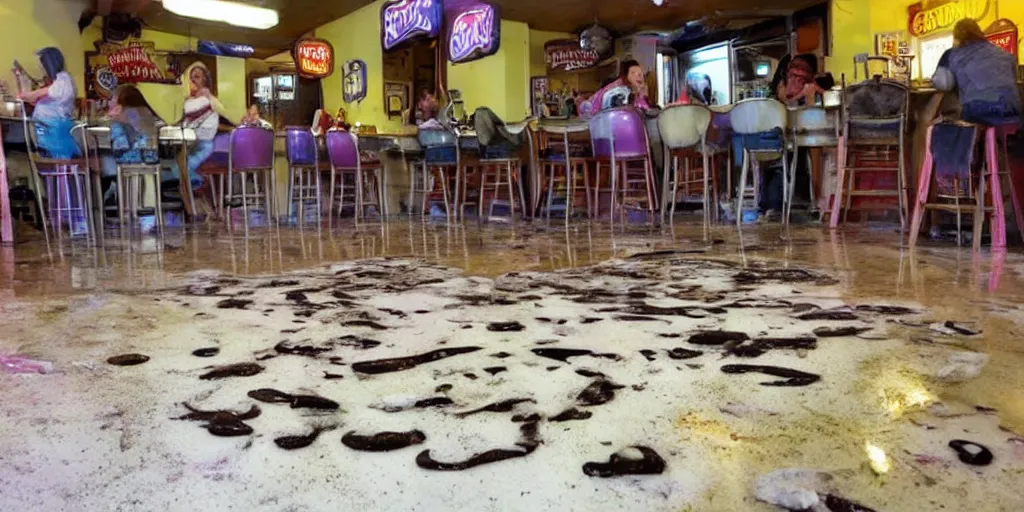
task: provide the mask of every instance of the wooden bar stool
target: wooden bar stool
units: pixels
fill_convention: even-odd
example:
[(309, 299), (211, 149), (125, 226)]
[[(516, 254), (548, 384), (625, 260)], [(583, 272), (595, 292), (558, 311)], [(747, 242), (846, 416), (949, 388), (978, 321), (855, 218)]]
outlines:
[[(657, 120), (659, 130), (665, 150), (662, 190), (661, 219), (664, 223), (667, 209), (670, 223), (674, 222), (675, 211), (680, 187), (682, 187), (686, 198), (692, 197), (692, 187), (697, 189), (702, 195), (703, 222), (706, 227), (711, 224), (713, 198), (718, 196), (717, 177), (711, 166), (709, 149), (706, 143), (706, 139), (712, 116), (711, 111), (700, 105), (674, 105), (662, 110)], [(703, 165), (698, 169), (691, 169), (691, 161), (698, 157)], [(681, 169), (679, 162), (681, 157), (684, 164)]]
[[(1012, 198), (1018, 230), (1024, 230), (1024, 223), (1021, 219), (1019, 204), (1015, 197), (1008, 159), (1006, 168), (1001, 168), (997, 149), (999, 140), (1003, 139), (1005, 156), (1005, 138), (1000, 137), (1005, 128), (978, 126), (961, 122), (942, 122), (928, 128), (925, 157), (920, 174), (917, 193), (915, 197), (909, 244), (915, 247), (926, 210), (935, 210), (955, 213), (957, 218), (957, 244), (961, 244), (961, 219), (964, 212), (973, 216), (973, 250), (980, 250), (981, 238), (986, 215), (990, 224), (992, 250), (1001, 250), (1006, 248), (1005, 203), (1002, 180), (1006, 177)], [(954, 181), (953, 195), (936, 194), (938, 199), (953, 199), (953, 205), (946, 202), (929, 202), (930, 191), (934, 169), (933, 134), (935, 129), (953, 129), (972, 128), (971, 153), (966, 156), (964, 164), (967, 170), (967, 182), (964, 188), (958, 179)], [(979, 178), (975, 179), (971, 168), (979, 129), (984, 130), (984, 159)]]
[[(889, 209), (885, 204), (873, 204), (860, 207), (852, 201), (857, 197), (873, 198), (896, 197), (900, 218), (901, 228), (905, 229), (908, 216), (908, 209), (905, 195), (906, 183), (904, 146), (909, 94), (909, 88), (902, 82), (875, 77), (866, 81), (844, 87), (842, 104), (843, 128), (839, 146), (837, 179), (836, 190), (831, 210), (830, 227), (837, 228), (841, 210), (844, 223), (852, 209)], [(895, 173), (895, 189), (858, 189), (857, 174), (866, 172), (877, 173)], [(851, 150), (856, 148), (869, 150), (856, 152), (857, 160), (851, 165)], [(897, 162), (892, 163), (893, 152)]]
[(298, 215), (296, 222), (301, 225), (306, 222), (305, 208), (308, 202), (315, 204), (316, 220), (319, 224), (322, 207), (321, 200), (322, 196), (319, 152), (316, 138), (309, 128), (302, 126), (288, 126), (286, 130), (285, 138), (286, 156), (289, 164), (288, 175), (288, 185), (289, 217), (294, 216), (297, 209)]
[[(240, 200), (245, 226), (249, 227), (249, 218), (250, 202), (263, 200), (264, 206), (264, 213), (268, 226), (271, 219), (276, 219), (276, 214), (274, 210), (276, 183), (274, 168), (274, 133), (272, 129), (255, 126), (243, 126), (232, 131), (230, 137), (229, 160), (227, 180), (227, 193), (228, 209), (226, 217), (229, 225), (232, 221), (232, 212), (237, 200)], [(240, 190), (237, 196), (233, 193), (233, 179), (235, 172), (240, 175)], [(251, 192), (248, 185), (250, 178), (253, 186)], [(261, 190), (261, 180), (264, 184)]]
[[(538, 210), (541, 197), (545, 197), (546, 205), (544, 209), (547, 219), (550, 220), (559, 186), (563, 187), (565, 194), (560, 198), (564, 200), (566, 222), (571, 218), (579, 200), (579, 196), (582, 191), (587, 217), (594, 216), (592, 201), (591, 170), (592, 157), (574, 156), (569, 135), (584, 134), (589, 131), (589, 125), (585, 122), (551, 124), (543, 121), (539, 127), (543, 141), (538, 145), (544, 148), (535, 155), (540, 169), (538, 203), (534, 209)], [(554, 151), (550, 143), (552, 138), (559, 139), (561, 151)], [(548, 151), (546, 158), (541, 156)]]
[(460, 164), (460, 154), (455, 134), (445, 129), (420, 129), (417, 135), (417, 139), (423, 151), (423, 156), (419, 166), (413, 168), (414, 175), (412, 185), (413, 189), (410, 193), (410, 205), (413, 204), (414, 194), (421, 194), (422, 201), (420, 209), (421, 214), (428, 215), (431, 201), (439, 200), (443, 202), (446, 216), (450, 222), (453, 218), (453, 212), (451, 180)]
[[(610, 191), (610, 207), (609, 216), (613, 223), (617, 210), (624, 219), (626, 206), (646, 211), (650, 221), (654, 222), (657, 205), (650, 148), (645, 123), (639, 112), (632, 105), (604, 110), (596, 114), (589, 123), (592, 144), (597, 168), (594, 195), (595, 208), (600, 208), (600, 192)], [(609, 168), (610, 189), (601, 189), (599, 185), (603, 168)], [(630, 163), (635, 167), (630, 169)]]
[[(785, 105), (773, 99), (763, 98), (741, 100), (730, 111), (730, 122), (735, 135), (739, 136), (743, 153), (743, 160), (737, 191), (735, 211), (737, 226), (741, 225), (743, 217), (743, 204), (746, 194), (747, 175), (755, 159), (759, 162), (781, 159), (783, 168), (783, 191), (788, 191), (790, 174), (788, 152), (788, 113)], [(788, 225), (789, 195), (784, 192), (782, 223)], [(759, 172), (755, 172), (754, 187), (752, 193), (756, 209), (759, 192)]]

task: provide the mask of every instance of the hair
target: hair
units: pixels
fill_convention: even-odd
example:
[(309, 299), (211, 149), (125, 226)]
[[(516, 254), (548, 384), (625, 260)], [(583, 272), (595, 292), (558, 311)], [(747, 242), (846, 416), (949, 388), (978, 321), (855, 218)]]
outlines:
[(211, 73), (208, 68), (204, 65), (200, 64), (191, 68), (189, 72), (188, 80), (191, 80), (191, 75), (195, 70), (200, 70), (202, 75), (205, 87), (210, 88), (213, 86)]
[(953, 31), (954, 41), (962, 45), (986, 40), (983, 32), (977, 21), (969, 18), (965, 18), (957, 22), (954, 26)]
[(162, 121), (149, 104), (142, 93), (136, 86), (130, 84), (126, 84), (117, 87), (112, 95), (117, 104), (121, 106), (124, 111), (124, 116), (129, 123), (138, 130), (143, 131), (153, 131), (157, 121)]
[(65, 62), (63, 54), (58, 48), (52, 47), (46, 47), (36, 52), (43, 68), (50, 80), (55, 80), (57, 75), (65, 70)]
[(630, 59), (625, 61), (620, 64), (620, 69), (619, 78), (625, 79), (628, 75), (629, 71), (633, 66), (642, 68), (637, 60)]

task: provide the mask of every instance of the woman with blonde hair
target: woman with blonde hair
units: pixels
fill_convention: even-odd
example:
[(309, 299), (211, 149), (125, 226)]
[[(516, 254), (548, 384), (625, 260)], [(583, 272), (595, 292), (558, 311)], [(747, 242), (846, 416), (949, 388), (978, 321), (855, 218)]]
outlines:
[(196, 141), (189, 151), (187, 158), (189, 177), (194, 190), (202, 186), (202, 179), (197, 170), (214, 152), (214, 141), (220, 122), (220, 118), (225, 112), (224, 105), (211, 93), (212, 77), (208, 68), (199, 61), (189, 66), (184, 73), (182, 82), (186, 92), (186, 98), (183, 105), (183, 116), (180, 123), (183, 127), (193, 129), (196, 134)]
[(937, 90), (948, 91), (957, 90), (961, 107), (961, 117), (964, 121), (993, 126), (1021, 123), (1021, 98), (1016, 83), (1017, 65), (1016, 58), (987, 40), (977, 22), (969, 18), (958, 21), (953, 30), (954, 46), (942, 55), (932, 81)]

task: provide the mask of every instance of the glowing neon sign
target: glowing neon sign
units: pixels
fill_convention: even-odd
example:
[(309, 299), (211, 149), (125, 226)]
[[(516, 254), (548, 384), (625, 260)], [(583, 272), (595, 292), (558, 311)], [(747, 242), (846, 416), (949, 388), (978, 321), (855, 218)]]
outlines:
[(385, 51), (391, 50), (402, 44), (418, 38), (436, 38), (440, 32), (442, 16), (442, 7), (441, 0), (392, 0), (384, 4), (381, 10), (382, 46)]
[(494, 54), (498, 51), (500, 39), (500, 24), (496, 22), (498, 17), (493, 6), (486, 4), (475, 4), (459, 13), (453, 21), (449, 34), (448, 48), (449, 60), (454, 63), (466, 62)]

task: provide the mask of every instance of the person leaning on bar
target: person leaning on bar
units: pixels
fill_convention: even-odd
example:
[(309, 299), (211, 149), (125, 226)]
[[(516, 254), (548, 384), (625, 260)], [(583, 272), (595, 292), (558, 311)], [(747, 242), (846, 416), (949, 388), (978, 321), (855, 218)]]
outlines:
[(933, 86), (940, 91), (957, 90), (961, 107), (960, 117), (964, 121), (988, 126), (1017, 125), (1021, 123), (1021, 100), (1016, 81), (1016, 58), (987, 40), (977, 22), (971, 19), (964, 19), (956, 23), (953, 30), (954, 46), (942, 55), (932, 79)]

